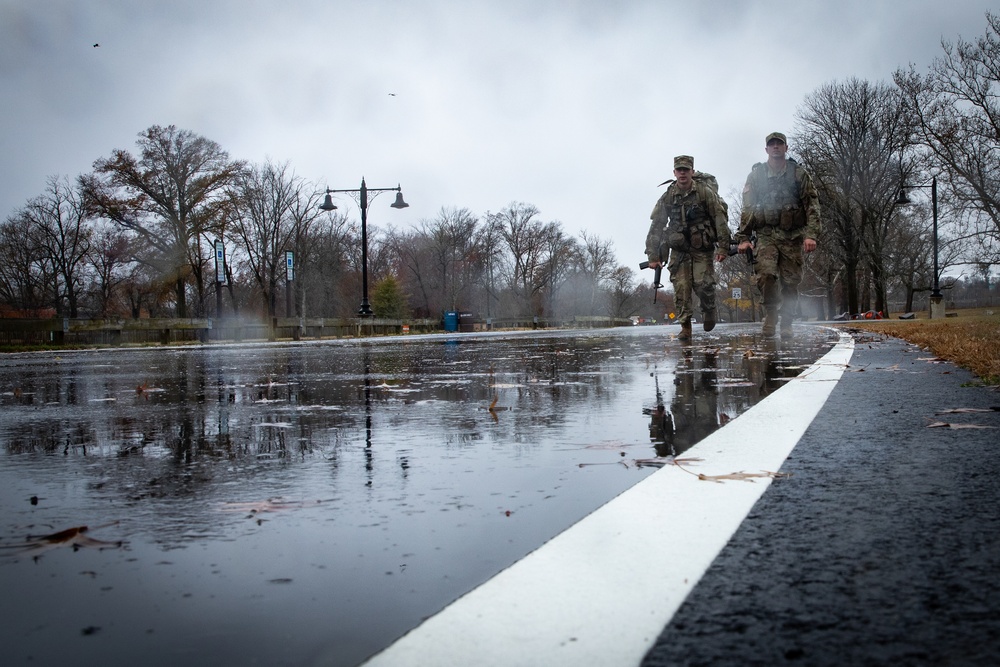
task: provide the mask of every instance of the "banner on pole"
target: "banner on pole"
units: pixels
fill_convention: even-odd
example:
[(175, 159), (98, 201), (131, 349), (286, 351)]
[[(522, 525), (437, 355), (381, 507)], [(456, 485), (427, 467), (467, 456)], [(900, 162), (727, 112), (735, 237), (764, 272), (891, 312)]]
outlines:
[(215, 240), (216, 278), (216, 282), (220, 284), (226, 284), (225, 255), (224, 243), (220, 240)]

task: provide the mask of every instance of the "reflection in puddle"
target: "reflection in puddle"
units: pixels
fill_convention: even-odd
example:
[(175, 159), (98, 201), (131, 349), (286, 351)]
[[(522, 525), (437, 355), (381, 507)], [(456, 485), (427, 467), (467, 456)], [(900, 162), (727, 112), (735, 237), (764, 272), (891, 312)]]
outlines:
[(347, 342), (101, 351), (0, 357), (0, 546), (23, 547), (27, 536), (68, 535), (67, 527), (103, 526), (98, 539), (123, 546), (117, 549), (48, 549), (36, 560), (0, 551), (0, 584), (7, 623), (0, 625), (0, 639), (14, 663), (73, 660), (99, 640), (113, 662), (146, 664), (299, 663), (356, 664), (456, 598), (549, 539), (655, 470), (621, 465), (620, 461), (678, 454), (741, 413), (832, 347), (832, 332), (805, 327), (793, 344), (761, 342), (745, 328), (719, 326), (705, 345), (680, 346), (669, 327), (637, 327), (608, 331), (414, 337)]
[(649, 418), (649, 436), (658, 457), (678, 456), (745, 411), (798, 374), (828, 349), (824, 341), (813, 338), (794, 341), (761, 338), (752, 334), (745, 333), (706, 345), (687, 346), (683, 348), (675, 366), (664, 373), (667, 382), (672, 382), (672, 396), (660, 388), (660, 371), (654, 372), (655, 402), (642, 410)]

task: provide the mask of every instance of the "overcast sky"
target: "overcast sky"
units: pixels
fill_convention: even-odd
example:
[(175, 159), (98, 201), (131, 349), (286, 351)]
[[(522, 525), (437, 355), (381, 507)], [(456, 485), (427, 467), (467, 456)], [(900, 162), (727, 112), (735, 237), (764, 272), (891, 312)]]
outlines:
[[(941, 51), (941, 40), (973, 39), (986, 33), (986, 14), (996, 0), (676, 1), (415, 0), (350, 2), (334, 0), (0, 0), (0, 215), (6, 216), (44, 190), (47, 176), (78, 176), (117, 147), (135, 152), (136, 135), (152, 125), (175, 125), (218, 142), (234, 159), (287, 161), (296, 174), (324, 188), (382, 187), (401, 185), (410, 209), (390, 210), (390, 194), (373, 201), (370, 225), (406, 227), (434, 218), (443, 207), (466, 208), (479, 216), (517, 201), (536, 205), (543, 221), (559, 221), (571, 235), (585, 230), (613, 240), (619, 261), (632, 267), (642, 259), (649, 214), (678, 153), (695, 155), (696, 168), (716, 174), (727, 198), (740, 189), (752, 164), (765, 158), (763, 137), (774, 129), (788, 133), (794, 154), (793, 118), (806, 96), (824, 84), (851, 78), (890, 82), (893, 70), (913, 63), (922, 72)], [(357, 207), (346, 197), (343, 209), (357, 219)]]

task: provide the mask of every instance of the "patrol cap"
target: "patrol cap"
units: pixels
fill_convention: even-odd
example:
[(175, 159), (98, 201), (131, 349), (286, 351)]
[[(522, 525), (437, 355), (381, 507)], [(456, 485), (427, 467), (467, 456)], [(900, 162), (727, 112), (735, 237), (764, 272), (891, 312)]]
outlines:
[(693, 170), (694, 166), (694, 157), (686, 155), (681, 155), (674, 158), (674, 169), (686, 168), (687, 169)]
[(766, 136), (765, 143), (766, 144), (773, 140), (780, 140), (782, 143), (787, 144), (786, 135), (780, 132), (773, 132)]

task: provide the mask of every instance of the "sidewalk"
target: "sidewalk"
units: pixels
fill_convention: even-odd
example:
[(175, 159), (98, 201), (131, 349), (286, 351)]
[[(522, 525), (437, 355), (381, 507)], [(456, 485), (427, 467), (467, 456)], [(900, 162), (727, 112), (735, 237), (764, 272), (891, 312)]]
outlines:
[[(896, 339), (858, 331), (853, 357), (836, 387), (781, 469), (793, 475), (770, 487), (672, 619), (642, 663), (646, 667), (673, 665), (1000, 665), (1000, 410), (1000, 392), (965, 385), (975, 379), (967, 371), (930, 359), (933, 355)], [(930, 427), (937, 421), (968, 428)], [(971, 408), (985, 412), (943, 412)]]

